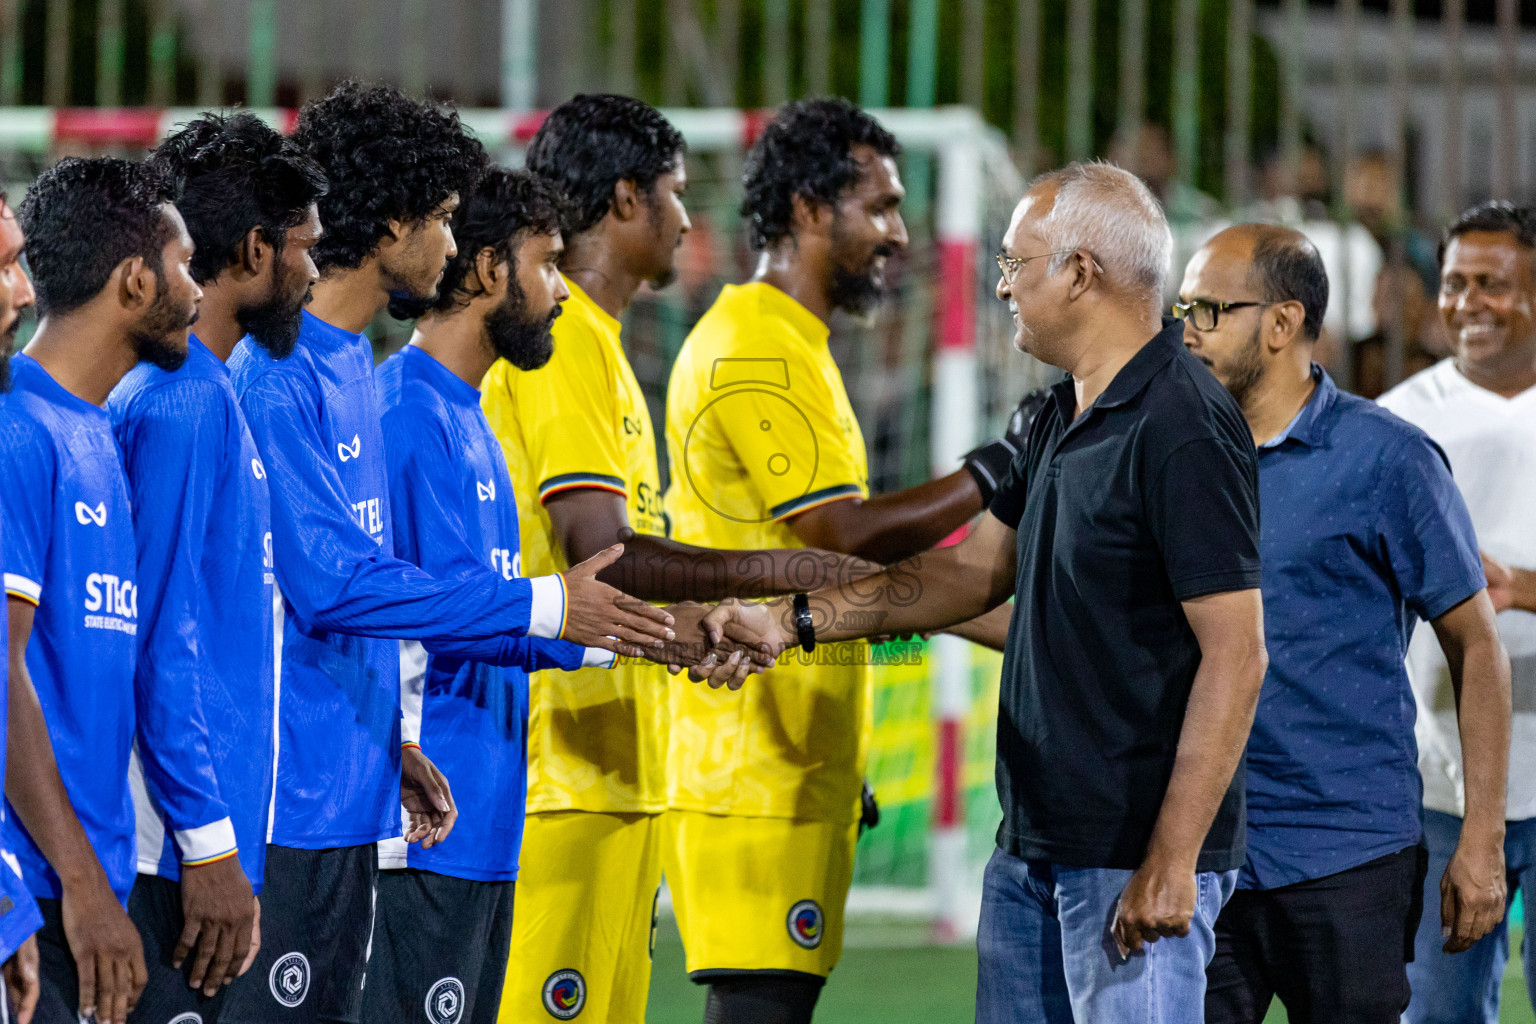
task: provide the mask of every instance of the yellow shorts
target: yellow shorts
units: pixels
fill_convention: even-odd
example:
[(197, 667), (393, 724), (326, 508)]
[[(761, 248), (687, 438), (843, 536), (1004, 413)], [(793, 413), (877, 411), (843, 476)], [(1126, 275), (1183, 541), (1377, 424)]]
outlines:
[(556, 811), (527, 815), (515, 898), (513, 936), (497, 1024), (524, 1024), (573, 1019), (604, 1024), (644, 1024), (649, 989), (662, 830), (660, 815)]
[(688, 973), (697, 981), (707, 980), (711, 971), (788, 970), (826, 977), (837, 963), (842, 951), (845, 903), (851, 881), (857, 825), (785, 819), (724, 816), (687, 811), (667, 811), (663, 856), (666, 876), (684, 945)]

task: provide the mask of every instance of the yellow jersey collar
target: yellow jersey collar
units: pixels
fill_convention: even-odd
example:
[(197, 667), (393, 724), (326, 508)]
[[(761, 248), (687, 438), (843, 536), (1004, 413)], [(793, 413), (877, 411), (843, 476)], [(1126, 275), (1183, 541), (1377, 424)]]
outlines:
[(829, 326), (813, 313), (786, 293), (772, 285), (761, 281), (754, 281), (738, 286), (726, 286), (754, 296), (765, 310), (778, 314), (788, 320), (807, 341), (825, 344), (829, 337)]
[(561, 277), (570, 292), (570, 297), (566, 302), (576, 304), (610, 329), (615, 336), (620, 334), (622, 325), (620, 321), (612, 316), (592, 299), (574, 280), (562, 273)]

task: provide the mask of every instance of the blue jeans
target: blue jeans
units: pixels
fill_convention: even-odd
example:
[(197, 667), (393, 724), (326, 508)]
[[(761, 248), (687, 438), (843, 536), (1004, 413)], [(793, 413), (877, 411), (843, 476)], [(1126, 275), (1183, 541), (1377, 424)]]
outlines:
[(1237, 871), (1198, 874), (1196, 911), (1187, 938), (1164, 938), (1122, 961), (1109, 930), (1119, 896), (1134, 873), (1128, 870), (1071, 868), (1042, 861), (1025, 861), (996, 849), (986, 869), (978, 944), (979, 964), (976, 1024), (1197, 1024), (1203, 1017), (1206, 967), (1214, 954), (1214, 922), (1235, 887)]
[[(1403, 1019), (1406, 1024), (1497, 1024), (1502, 980), (1509, 954), (1507, 919), (1465, 953), (1447, 954), (1441, 950), (1440, 880), (1459, 840), (1462, 820), (1456, 816), (1425, 809), (1424, 826), (1429, 862), (1424, 893), (1424, 909), (1415, 943), (1415, 960), (1407, 966), (1412, 998)], [(1530, 938), (1536, 923), (1536, 819), (1506, 823), (1505, 858), (1510, 904), (1520, 892), (1525, 912), (1525, 935), (1522, 943), (1525, 975), (1529, 987), (1536, 981), (1536, 950)], [(1536, 986), (1529, 993), (1536, 1008)]]

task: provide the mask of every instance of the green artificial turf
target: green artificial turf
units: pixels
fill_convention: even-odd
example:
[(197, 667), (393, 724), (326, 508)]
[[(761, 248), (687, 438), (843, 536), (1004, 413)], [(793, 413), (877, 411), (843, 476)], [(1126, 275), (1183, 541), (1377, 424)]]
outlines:
[[(903, 945), (884, 947), (861, 944), (848, 948), (822, 995), (816, 1015), (816, 1024), (971, 1024), (973, 1017), (976, 960), (974, 945), (947, 946)], [(684, 972), (683, 951), (672, 919), (663, 917), (658, 935), (647, 1024), (702, 1024), (704, 990), (688, 981)], [(1536, 1024), (1518, 964), (1512, 961), (1503, 989), (1501, 1024)], [(1266, 1018), (1266, 1024), (1282, 1024), (1287, 1018), (1278, 1003)], [(895, 942), (909, 942), (916, 936), (910, 931), (895, 930), (888, 936)], [(1511, 934), (1511, 949), (1519, 950), (1519, 933)], [(865, 936), (860, 941), (880, 941), (880, 936)]]

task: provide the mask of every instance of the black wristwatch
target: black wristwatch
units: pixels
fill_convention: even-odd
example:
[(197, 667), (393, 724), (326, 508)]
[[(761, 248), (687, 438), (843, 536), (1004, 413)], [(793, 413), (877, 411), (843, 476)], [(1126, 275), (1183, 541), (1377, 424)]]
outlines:
[(793, 595), (793, 621), (796, 631), (798, 641), (803, 651), (810, 653), (815, 649), (816, 641), (812, 615), (807, 594), (803, 592)]

